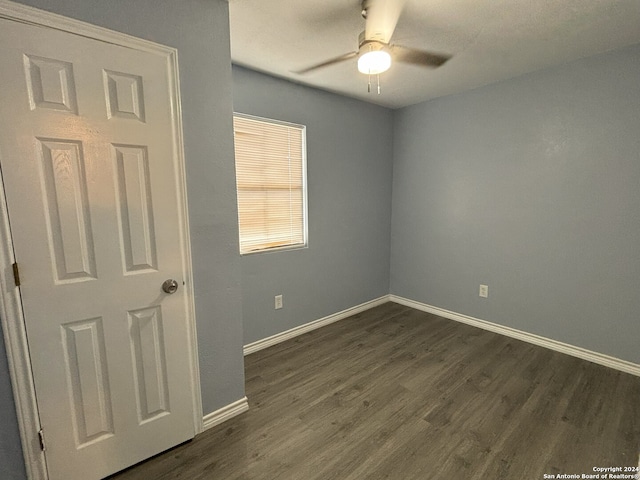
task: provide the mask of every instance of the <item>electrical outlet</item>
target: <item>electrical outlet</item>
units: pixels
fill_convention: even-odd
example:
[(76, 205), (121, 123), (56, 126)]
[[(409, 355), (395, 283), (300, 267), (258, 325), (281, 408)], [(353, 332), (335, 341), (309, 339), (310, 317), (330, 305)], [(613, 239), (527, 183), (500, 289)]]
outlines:
[(481, 284), (479, 288), (479, 296), (484, 298), (488, 298), (488, 287), (487, 285), (483, 285)]
[(283, 295), (276, 295), (275, 298), (275, 309), (282, 309), (283, 307)]

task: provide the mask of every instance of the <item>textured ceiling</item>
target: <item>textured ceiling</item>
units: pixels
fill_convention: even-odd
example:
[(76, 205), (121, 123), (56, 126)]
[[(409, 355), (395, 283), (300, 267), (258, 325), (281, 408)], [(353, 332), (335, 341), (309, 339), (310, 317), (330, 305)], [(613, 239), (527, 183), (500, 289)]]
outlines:
[(355, 59), (305, 75), (299, 75), (291, 72), (357, 49), (358, 35), (365, 27), (360, 12), (360, 0), (230, 0), (231, 50), (234, 63), (297, 82), (393, 108), (414, 104), (425, 100), (470, 89), (583, 57), (640, 42), (640, 0), (408, 0), (400, 18), (391, 43), (454, 55), (450, 61), (437, 70), (396, 63), (381, 78), (382, 94), (367, 93), (367, 77), (358, 72)]

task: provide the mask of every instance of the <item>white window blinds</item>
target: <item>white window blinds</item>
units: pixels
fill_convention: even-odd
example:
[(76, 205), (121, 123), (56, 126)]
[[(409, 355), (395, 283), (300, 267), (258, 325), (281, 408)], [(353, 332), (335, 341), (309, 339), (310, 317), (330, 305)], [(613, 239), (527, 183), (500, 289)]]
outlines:
[(239, 220), (240, 250), (242, 254), (270, 249), (302, 246), (306, 245), (305, 136), (305, 126), (234, 114), (235, 156)]

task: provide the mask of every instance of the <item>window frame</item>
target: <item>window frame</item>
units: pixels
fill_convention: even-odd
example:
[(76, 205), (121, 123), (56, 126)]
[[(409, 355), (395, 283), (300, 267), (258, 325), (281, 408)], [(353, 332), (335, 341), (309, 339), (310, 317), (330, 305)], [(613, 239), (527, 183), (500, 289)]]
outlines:
[[(242, 252), (242, 247), (239, 214), (239, 190), (236, 176), (236, 208), (238, 216), (238, 246), (240, 255), (243, 256), (297, 250), (306, 249), (309, 245), (308, 220), (308, 192), (307, 169), (307, 146), (306, 133), (307, 129), (306, 125), (253, 115), (234, 111), (233, 114), (233, 121), (237, 117), (272, 124), (295, 128), (301, 130), (301, 146), (302, 198), (302, 228), (303, 242), (301, 243), (262, 248), (250, 251)], [(236, 139), (236, 133), (235, 126), (232, 121), (232, 126), (234, 142), (234, 170), (237, 170), (235, 149)]]

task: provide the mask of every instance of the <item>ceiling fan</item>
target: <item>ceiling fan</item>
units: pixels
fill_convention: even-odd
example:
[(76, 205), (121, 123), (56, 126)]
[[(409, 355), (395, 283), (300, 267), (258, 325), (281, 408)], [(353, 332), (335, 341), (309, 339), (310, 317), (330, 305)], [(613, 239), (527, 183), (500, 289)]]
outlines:
[[(389, 43), (403, 9), (406, 0), (362, 0), (362, 15), (365, 20), (365, 30), (359, 34), (358, 50), (344, 54), (320, 63), (294, 72), (298, 74), (305, 74), (358, 57), (358, 70), (362, 73), (369, 75), (378, 75), (389, 69), (393, 61), (434, 68), (443, 65), (451, 56), (416, 49)], [(380, 93), (380, 86), (378, 80), (378, 93)], [(369, 81), (369, 92), (371, 84)]]

